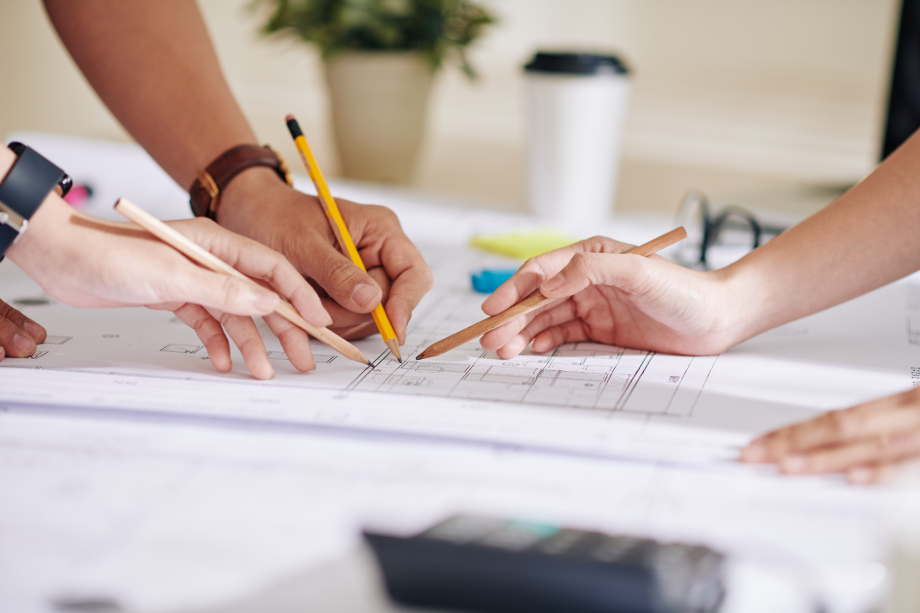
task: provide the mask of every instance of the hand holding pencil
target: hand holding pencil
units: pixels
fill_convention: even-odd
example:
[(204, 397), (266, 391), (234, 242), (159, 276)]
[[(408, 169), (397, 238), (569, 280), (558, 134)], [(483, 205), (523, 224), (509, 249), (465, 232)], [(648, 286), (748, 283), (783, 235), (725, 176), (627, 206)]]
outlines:
[(720, 353), (741, 340), (736, 335), (744, 331), (723, 327), (723, 322), (732, 321), (737, 311), (747, 307), (725, 293), (730, 280), (724, 271), (702, 272), (687, 269), (660, 257), (641, 257), (620, 255), (632, 246), (604, 237), (595, 237), (540, 256), (524, 265), (511, 279), (483, 302), (482, 309), (487, 315), (497, 315), (537, 290), (554, 301), (535, 311), (486, 333), (480, 340), (481, 346), (505, 359), (517, 356), (531, 341), (535, 352), (544, 353), (561, 344), (586, 341), (686, 355), (710, 355)]
[[(553, 278), (538, 289), (534, 289), (527, 294), (519, 294), (515, 302), (488, 318), (430, 345), (416, 356), (419, 360), (438, 356), (479, 337), (500, 330), (519, 330), (526, 322), (536, 318), (528, 314), (543, 310), (557, 311), (549, 305), (562, 298), (549, 292), (553, 283)], [(569, 266), (581, 264), (579, 250), (593, 241), (604, 241), (615, 242), (600, 236), (543, 255), (529, 261), (492, 295), (483, 306), (483, 310), (488, 313), (497, 309), (487, 303), (508, 304), (508, 298), (515, 294), (509, 290), (520, 290), (521, 285), (532, 281), (529, 277), (534, 272), (543, 273), (547, 270), (541, 266), (539, 259), (563, 261), (567, 256), (571, 258)], [(607, 259), (627, 255), (647, 257), (685, 238), (687, 234), (683, 227), (678, 227), (644, 244), (606, 254)], [(556, 343), (575, 342), (589, 339), (571, 337)], [(530, 341), (529, 337), (512, 356), (518, 354)], [(559, 273), (554, 279), (558, 280), (564, 273)], [(482, 346), (486, 349), (488, 341), (483, 341)], [(535, 346), (535, 351), (544, 352)], [(503, 358), (511, 356), (499, 354)]]
[[(114, 208), (137, 225), (197, 264), (212, 271), (255, 286), (254, 281), (183, 234), (125, 199), (119, 199)], [(322, 325), (309, 324), (285, 299), (276, 296), (274, 314), (343, 354), (348, 358), (365, 366), (371, 365), (370, 360), (351, 344), (336, 335)], [(237, 242), (242, 243), (235, 257), (240, 261), (249, 262), (266, 259), (264, 254), (270, 254), (271, 264), (266, 271), (275, 284), (280, 284), (279, 289), (286, 288), (292, 296), (296, 286), (295, 278), (303, 285), (303, 280), (281, 256), (249, 240), (232, 235)], [(292, 363), (301, 370), (310, 370), (314, 365), (309, 353), (309, 344), (299, 344), (285, 347)], [(266, 321), (283, 342), (289, 327), (267, 317)], [(255, 341), (265, 351), (251, 320), (248, 333), (245, 337), (247, 341)], [(199, 219), (188, 223), (205, 223), (214, 232), (226, 232), (214, 224)], [(323, 313), (317, 296), (313, 292), (312, 297), (328, 323), (332, 323), (327, 314)], [(239, 345), (245, 356), (252, 348)]]
[[(319, 166), (297, 121), (292, 115), (287, 115), (286, 120), (288, 128), (309, 174), (316, 188), (319, 200), (326, 214), (327, 218), (341, 250), (346, 253), (354, 264), (366, 272), (367, 269), (352, 238), (344, 219), (331, 193)], [(382, 303), (378, 303), (372, 311), (372, 317), (386, 345), (394, 356), (402, 363), (402, 358), (399, 348), (399, 340)]]

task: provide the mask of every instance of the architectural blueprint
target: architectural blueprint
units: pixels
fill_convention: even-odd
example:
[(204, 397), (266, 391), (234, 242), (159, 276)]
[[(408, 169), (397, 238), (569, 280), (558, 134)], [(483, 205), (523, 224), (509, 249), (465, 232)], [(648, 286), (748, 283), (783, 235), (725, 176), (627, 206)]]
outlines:
[(913, 322), (918, 288), (907, 280), (841, 307), (779, 328), (719, 356), (676, 356), (590, 343), (567, 344), (543, 356), (527, 351), (512, 360), (502, 360), (472, 342), (438, 358), (418, 361), (413, 358), (427, 345), (483, 317), (479, 307), (483, 297), (467, 288), (469, 271), (490, 259), (469, 249), (427, 249), (438, 283), (413, 316), (400, 365), (376, 336), (356, 343), (376, 366), (363, 368), (315, 341), (316, 372), (300, 374), (288, 363), (280, 343), (261, 325), (276, 379), (256, 382), (247, 373), (237, 353), (231, 374), (217, 374), (193, 331), (166, 312), (141, 309), (81, 310), (53, 301), (9, 262), (0, 267), (3, 298), (46, 327), (50, 336), (32, 358), (0, 361), (2, 399), (19, 403), (337, 427), (489, 441), (598, 454), (696, 462), (733, 459), (748, 438), (773, 427), (911, 386), (912, 367), (920, 366), (920, 346), (915, 344)]

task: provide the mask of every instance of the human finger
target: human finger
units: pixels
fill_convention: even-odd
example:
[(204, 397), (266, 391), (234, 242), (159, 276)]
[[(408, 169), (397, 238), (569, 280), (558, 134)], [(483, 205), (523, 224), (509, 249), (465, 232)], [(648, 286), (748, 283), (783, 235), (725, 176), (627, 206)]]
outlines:
[[(352, 331), (367, 330), (364, 336), (377, 329), (370, 313), (359, 313), (348, 310), (331, 299), (325, 291), (317, 285), (316, 290), (320, 295), (323, 305), (332, 318), (334, 323), (330, 328), (340, 331), (348, 330)], [(368, 269), (368, 275), (376, 282), (383, 292), (385, 303), (390, 287), (390, 281), (385, 270), (381, 267), (373, 267)], [(345, 338), (360, 338), (360, 336), (351, 336)]]
[(378, 248), (372, 240), (368, 246), (362, 245), (362, 256), (369, 269), (379, 265), (385, 271), (391, 286), (384, 299), (385, 309), (400, 343), (405, 342), (406, 328), (413, 312), (421, 300), (433, 287), (433, 274), (419, 251), (404, 233), (395, 214), (385, 207), (364, 207), (375, 216), (377, 225), (375, 234), (383, 233)]
[[(484, 335), (481, 341), (483, 348), (496, 351), (504, 360), (517, 355), (539, 334), (548, 328), (559, 325), (572, 319), (576, 316), (574, 303), (570, 300), (548, 304), (544, 309), (533, 312), (530, 318), (520, 317), (518, 323), (512, 322), (503, 326)], [(512, 335), (508, 333), (519, 327), (520, 331)], [(488, 340), (486, 335), (492, 335)]]
[(28, 357), (34, 354), (37, 347), (35, 341), (18, 326), (8, 319), (0, 317), (0, 346), (2, 346), (8, 356), (16, 358)]
[(219, 226), (209, 219), (198, 218), (174, 223), (176, 227), (214, 255), (242, 273), (267, 285), (290, 302), (301, 315), (310, 323), (316, 326), (323, 327), (330, 325), (333, 321), (323, 306), (317, 293), (287, 259), (280, 253), (251, 239), (239, 235)]
[(566, 266), (577, 253), (621, 253), (632, 246), (604, 237), (596, 236), (530, 259), (521, 266), (515, 274), (483, 302), (482, 311), (489, 315), (495, 315), (516, 304), (531, 294), (545, 281), (554, 276)]
[(910, 458), (901, 461), (874, 463), (863, 466), (859, 466), (852, 468), (847, 471), (847, 479), (850, 483), (864, 485), (883, 483), (896, 478), (902, 470), (916, 470), (918, 462), (916, 458)]
[(644, 257), (636, 255), (580, 252), (573, 255), (565, 267), (540, 285), (541, 294), (549, 298), (564, 298), (575, 294), (592, 285), (605, 285), (615, 287), (627, 293), (633, 293), (637, 288), (638, 280), (648, 276), (644, 274), (649, 261)]
[(382, 299), (382, 290), (366, 272), (357, 266), (345, 255), (337, 249), (333, 241), (325, 240), (304, 240), (300, 238), (288, 243), (284, 250), (293, 265), (304, 274), (315, 281), (337, 303), (349, 311), (360, 313), (369, 313)]
[(874, 464), (872, 465), (858, 466), (848, 469), (846, 475), (847, 481), (853, 484), (860, 485), (870, 485), (880, 483), (886, 480), (893, 471), (894, 466), (890, 464)]
[(533, 339), (533, 351), (536, 353), (545, 353), (563, 344), (581, 342), (589, 340), (589, 336), (583, 321), (579, 319), (575, 319), (545, 330)]
[(480, 339), (480, 343), (483, 348), (490, 351), (497, 351), (506, 345), (514, 339), (533, 321), (544, 313), (558, 305), (558, 302), (554, 302), (543, 305), (535, 310), (515, 318), (501, 326), (488, 332)]
[(315, 369), (315, 363), (312, 353), (309, 338), (305, 332), (279, 315), (273, 314), (262, 317), (272, 332), (279, 340), (287, 358), (296, 369), (301, 372), (307, 372)]
[(247, 368), (255, 379), (270, 379), (274, 377), (274, 371), (268, 360), (266, 349), (256, 326), (251, 317), (239, 316), (228, 313), (212, 312), (221, 324), (229, 337), (237, 347), (242, 355)]
[(229, 342), (220, 323), (203, 307), (196, 304), (187, 303), (177, 308), (170, 309), (178, 319), (193, 329), (204, 346), (212, 365), (220, 372), (228, 372), (232, 366)]
[(780, 469), (784, 472), (791, 474), (839, 472), (854, 468), (871, 464), (882, 464), (920, 455), (920, 429), (896, 434), (871, 436), (854, 441), (816, 450), (808, 453), (796, 453), (785, 456), (779, 460)]
[(832, 411), (810, 420), (771, 432), (751, 442), (742, 453), (742, 460), (750, 462), (771, 462), (791, 453), (802, 452), (815, 448), (859, 439), (874, 434), (883, 434), (920, 427), (920, 388), (903, 393), (878, 399), (843, 410)]
[(0, 318), (4, 318), (8, 320), (16, 326), (37, 344), (43, 343), (46, 339), (47, 333), (43, 327), (23, 314), (18, 310), (0, 299)]
[(189, 263), (180, 275), (173, 273), (160, 278), (160, 302), (169, 302), (177, 300), (198, 304), (208, 309), (244, 316), (260, 316), (273, 312), (280, 300), (278, 294), (249, 280), (244, 280), (213, 272)]

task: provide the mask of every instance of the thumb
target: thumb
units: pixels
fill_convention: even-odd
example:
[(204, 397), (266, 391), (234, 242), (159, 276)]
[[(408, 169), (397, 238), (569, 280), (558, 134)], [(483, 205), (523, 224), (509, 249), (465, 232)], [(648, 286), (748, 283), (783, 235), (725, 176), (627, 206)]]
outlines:
[(237, 315), (250, 316), (258, 316), (270, 314), (279, 304), (279, 297), (276, 293), (249, 280), (244, 280), (198, 268), (188, 273), (187, 280), (188, 286), (177, 300), (201, 305), (205, 307)]
[(551, 298), (563, 298), (576, 294), (591, 285), (607, 285), (621, 287), (633, 284), (629, 281), (637, 271), (636, 268), (645, 260), (640, 256), (613, 254), (580, 252), (573, 255), (570, 261), (559, 273), (543, 282), (540, 289), (544, 296)]
[(380, 287), (369, 274), (357, 266), (331, 244), (322, 242), (312, 248), (312, 253), (301, 263), (301, 268), (326, 291), (333, 300), (352, 312), (367, 313), (374, 309), (384, 296)]

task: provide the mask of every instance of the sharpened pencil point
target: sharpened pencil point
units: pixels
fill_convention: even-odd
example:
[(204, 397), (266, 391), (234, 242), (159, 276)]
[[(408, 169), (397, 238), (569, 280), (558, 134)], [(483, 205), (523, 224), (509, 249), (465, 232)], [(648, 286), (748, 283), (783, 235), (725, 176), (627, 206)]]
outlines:
[(397, 339), (395, 338), (391, 338), (386, 341), (386, 345), (389, 349), (394, 357), (402, 364), (402, 358)]

